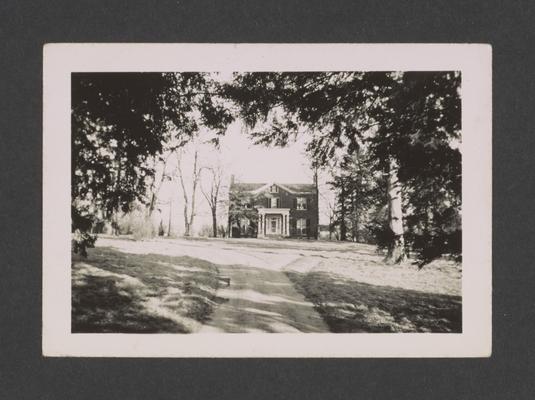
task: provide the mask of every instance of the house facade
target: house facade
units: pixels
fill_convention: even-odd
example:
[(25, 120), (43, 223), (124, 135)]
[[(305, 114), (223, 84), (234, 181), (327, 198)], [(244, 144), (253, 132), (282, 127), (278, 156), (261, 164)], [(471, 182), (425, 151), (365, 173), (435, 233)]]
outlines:
[(230, 188), (229, 225), (229, 232), (231, 237), (250, 237), (317, 238), (318, 224), (318, 194), (314, 184), (280, 184), (275, 182), (267, 183), (235, 183), (232, 178)]

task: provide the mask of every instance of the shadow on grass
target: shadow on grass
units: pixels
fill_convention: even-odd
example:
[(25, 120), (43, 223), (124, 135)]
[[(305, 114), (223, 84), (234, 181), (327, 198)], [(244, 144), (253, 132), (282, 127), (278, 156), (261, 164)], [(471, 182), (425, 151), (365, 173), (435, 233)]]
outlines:
[(188, 332), (185, 326), (171, 319), (152, 314), (143, 307), (143, 299), (133, 291), (120, 289), (114, 279), (103, 277), (87, 276), (83, 285), (73, 287), (72, 333), (153, 333), (163, 332), (184, 333)]
[(380, 286), (357, 282), (338, 276), (334, 276), (324, 272), (312, 272), (308, 273), (286, 272), (289, 278), (306, 298), (313, 303), (316, 309), (328, 325), (331, 331), (337, 333), (364, 332), (378, 333), (407, 332), (462, 332), (462, 316), (461, 297), (448, 295), (428, 293), (385, 286)]
[(173, 257), (154, 254), (135, 254), (123, 253), (109, 247), (98, 247), (90, 250), (87, 260), (73, 256), (72, 273), (72, 333), (98, 333), (102, 332), (117, 333), (188, 333), (199, 326), (206, 320), (216, 304), (215, 292), (218, 286), (218, 271), (216, 266), (206, 261), (189, 257)]

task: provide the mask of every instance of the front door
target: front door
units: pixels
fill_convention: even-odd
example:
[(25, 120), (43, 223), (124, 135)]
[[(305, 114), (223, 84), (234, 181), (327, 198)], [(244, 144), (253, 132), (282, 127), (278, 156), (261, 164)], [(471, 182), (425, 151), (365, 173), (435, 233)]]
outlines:
[(281, 217), (279, 216), (271, 216), (270, 218), (269, 216), (268, 234), (273, 235), (277, 235), (281, 234)]

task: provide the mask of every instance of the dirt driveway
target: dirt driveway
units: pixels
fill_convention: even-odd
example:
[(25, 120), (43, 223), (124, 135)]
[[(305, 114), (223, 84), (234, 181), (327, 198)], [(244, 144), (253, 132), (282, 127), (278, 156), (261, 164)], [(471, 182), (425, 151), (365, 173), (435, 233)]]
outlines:
[(208, 261), (217, 265), (221, 278), (230, 279), (230, 286), (223, 279), (217, 294), (218, 305), (208, 321), (197, 331), (202, 333), (285, 332), (329, 332), (328, 328), (314, 308), (295, 288), (283, 271), (283, 267), (300, 259), (305, 255), (298, 249), (280, 249), (256, 246), (254, 242), (249, 247), (247, 242), (234, 243), (230, 241), (216, 240), (187, 240), (181, 239), (138, 242), (100, 238), (98, 246), (109, 246), (126, 253), (153, 254), (172, 256), (187, 256)]
[[(461, 267), (446, 261), (440, 261), (422, 270), (409, 263), (395, 266), (386, 265), (373, 246), (353, 243), (246, 239), (162, 239), (142, 242), (112, 238), (100, 238), (97, 245), (148, 258), (167, 257), (186, 257), (193, 268), (207, 262), (216, 270), (214, 285), (211, 292), (206, 288), (199, 287), (200, 293), (212, 293), (204, 300), (209, 303), (210, 312), (205, 312), (207, 318), (197, 318), (197, 323), (187, 323), (189, 332), (211, 333), (216, 332), (238, 333), (243, 332), (410, 332), (456, 332), (461, 330)], [(175, 269), (185, 267), (172, 261), (167, 262)], [(158, 311), (167, 318), (174, 317), (167, 312), (162, 314), (161, 306)], [(190, 300), (195, 301), (196, 293), (188, 293)], [(148, 266), (150, 272), (155, 268)]]
[(302, 294), (298, 293), (287, 277), (281, 270), (283, 265), (276, 266), (265, 259), (260, 259), (261, 263), (257, 262), (252, 264), (228, 265), (219, 268), (221, 274), (230, 280), (230, 285), (218, 291), (218, 297), (221, 303), (210, 319), (201, 329), (201, 333), (226, 332), (230, 333), (261, 332), (329, 332), (329, 330), (311, 303), (306, 300)]

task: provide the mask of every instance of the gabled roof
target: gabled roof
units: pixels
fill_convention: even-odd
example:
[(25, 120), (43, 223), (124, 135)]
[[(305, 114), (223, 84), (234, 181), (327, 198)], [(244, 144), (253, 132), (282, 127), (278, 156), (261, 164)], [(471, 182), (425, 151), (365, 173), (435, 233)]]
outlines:
[(299, 183), (295, 184), (286, 184), (280, 185), (281, 187), (286, 188), (290, 191), (292, 192), (299, 193), (306, 193), (313, 192), (317, 189), (316, 188), (314, 184), (302, 184)]
[(260, 193), (266, 189), (267, 191), (270, 186), (275, 185), (290, 193), (294, 194), (298, 194), (315, 193), (315, 184), (304, 184), (300, 183), (292, 184), (281, 184), (276, 182), (264, 183), (246, 183), (240, 182), (238, 183), (234, 182), (231, 186), (231, 190), (241, 190), (249, 192), (256, 194)]
[(251, 183), (235, 182), (231, 184), (231, 190), (240, 190), (248, 192), (257, 190), (258, 189), (266, 185), (265, 183)]

